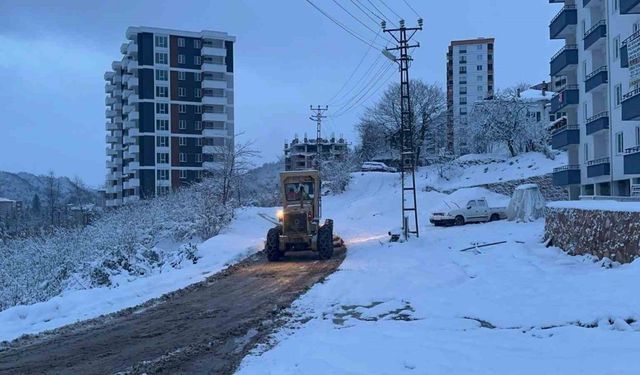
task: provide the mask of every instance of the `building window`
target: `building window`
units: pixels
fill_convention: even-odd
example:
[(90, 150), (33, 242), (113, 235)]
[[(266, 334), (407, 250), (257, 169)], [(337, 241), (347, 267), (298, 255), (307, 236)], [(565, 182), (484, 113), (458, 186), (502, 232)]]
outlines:
[(179, 121), (179, 129), (181, 130), (185, 130), (187, 128), (186, 124), (186, 120), (182, 119), (180, 120)]
[(187, 111), (187, 106), (183, 104), (179, 104), (178, 106), (179, 110), (179, 113), (186, 113)]
[(155, 53), (155, 63), (158, 64), (167, 64), (168, 60), (167, 53), (162, 53), (159, 52)]
[(168, 81), (168, 71), (166, 70), (160, 69), (156, 69), (156, 80), (161, 81)]
[(613, 55), (615, 60), (618, 60), (620, 57), (620, 36), (618, 36), (614, 38), (613, 43), (613, 49), (614, 47)]
[(478, 82), (482, 82), (483, 81), (483, 77), (484, 76), (481, 75), (477, 76), (477, 80)]
[(185, 38), (179, 37), (177, 40), (178, 47), (185, 47)]
[(459, 52), (461, 54), (466, 54), (467, 52), (467, 50), (465, 49), (460, 49)]
[(202, 130), (202, 122), (200, 121), (195, 121), (195, 129), (198, 130)]
[(618, 11), (619, 7), (619, 0), (613, 0), (614, 10), (617, 11)]
[(201, 90), (200, 88), (195, 88), (194, 90), (194, 94), (195, 98), (201, 98), (202, 95)]
[(169, 154), (167, 153), (157, 153), (157, 163), (162, 164), (168, 164), (169, 162)]
[(187, 154), (185, 153), (179, 153), (179, 162), (182, 163), (186, 163), (187, 161)]
[(164, 86), (156, 86), (156, 97), (160, 97), (164, 98), (168, 97), (168, 87)]
[(178, 63), (180, 64), (184, 64), (185, 62), (185, 55), (181, 54), (179, 54), (178, 57)]
[(163, 48), (167, 48), (168, 43), (167, 42), (167, 38), (166, 36), (162, 36), (156, 35), (155, 38), (155, 47)]
[(202, 76), (200, 72), (195, 72), (194, 75), (194, 81), (198, 82), (202, 81)]
[(195, 154), (195, 160), (197, 163), (201, 163), (202, 161), (202, 154)]
[[(179, 170), (179, 178), (182, 179), (187, 179), (187, 170)], [(181, 155), (183, 155), (182, 153)]]
[(202, 146), (203, 144), (203, 138), (196, 138), (196, 146)]
[(185, 97), (186, 95), (186, 88), (182, 87), (179, 87), (178, 90), (178, 96), (181, 97)]
[(156, 103), (156, 113), (159, 114), (168, 114), (168, 103)]
[(477, 50), (482, 50), (483, 49), (483, 45), (477, 45)]
[(161, 169), (157, 170), (157, 180), (169, 180), (169, 170), (164, 169)]
[(159, 131), (168, 131), (169, 129), (169, 120), (163, 119), (157, 119), (156, 122), (156, 130)]
[(159, 186), (157, 189), (157, 194), (160, 196), (164, 196), (169, 194), (170, 190), (170, 188), (166, 186)]
[(179, 145), (182, 146), (187, 146), (187, 138), (185, 137), (179, 137)]
[(587, 103), (584, 103), (583, 106), (583, 114), (585, 121), (585, 123), (588, 118), (589, 118), (588, 113), (588, 107)]
[(483, 70), (483, 66), (481, 65), (477, 65), (477, 71), (482, 71)]
[(616, 107), (617, 107), (621, 105), (623, 95), (622, 94), (622, 86), (623, 85), (619, 84), (615, 86), (615, 103)]
[(201, 40), (197, 39), (194, 39), (193, 42), (193, 48), (198, 49), (202, 48), (201, 47)]
[(483, 86), (477, 86), (477, 91), (479, 92), (483, 92), (484, 88)]
[(617, 134), (616, 132), (616, 150), (618, 154), (622, 154), (624, 151), (624, 139), (623, 134), (622, 132), (618, 132)]
[(640, 146), (640, 127), (636, 127), (635, 130), (635, 144), (638, 146)]
[(159, 147), (169, 147), (169, 138), (166, 136), (158, 136), (160, 137), (156, 137), (156, 146)]
[(210, 145), (213, 146), (220, 146), (220, 147), (225, 145), (225, 138), (221, 137), (212, 137), (214, 138), (210, 138)]
[(201, 56), (194, 56), (194, 64), (197, 65), (201, 65), (202, 61)]
[(589, 160), (589, 150), (588, 143), (584, 143), (584, 150), (583, 148), (584, 154), (584, 158), (585, 162)]
[(178, 74), (178, 80), (182, 80), (182, 81), (186, 80), (186, 72), (182, 71), (179, 71)]
[(202, 112), (202, 106), (195, 106), (195, 113), (197, 114), (201, 114)]

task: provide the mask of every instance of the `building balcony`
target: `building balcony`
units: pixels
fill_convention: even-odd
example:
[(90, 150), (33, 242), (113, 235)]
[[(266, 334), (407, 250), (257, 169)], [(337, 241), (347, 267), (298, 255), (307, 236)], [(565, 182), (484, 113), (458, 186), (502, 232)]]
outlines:
[(579, 87), (576, 85), (567, 85), (564, 89), (554, 96), (551, 101), (551, 113), (555, 113), (560, 111), (570, 106), (574, 106), (579, 104)]
[(133, 145), (137, 144), (137, 137), (131, 136), (127, 136), (123, 137), (123, 144), (128, 145)]
[(207, 154), (213, 154), (224, 153), (224, 146), (216, 146), (206, 145), (202, 147), (202, 153)]
[(114, 168), (118, 167), (118, 163), (114, 160), (116, 159), (110, 159), (112, 160), (107, 160), (105, 164), (106, 168)]
[(119, 111), (108, 109), (106, 110), (105, 111), (105, 116), (108, 118), (112, 118), (118, 116), (118, 113)]
[(203, 168), (207, 170), (219, 170), (223, 168), (224, 166), (225, 165), (221, 162), (203, 162), (202, 165)]
[(587, 164), (587, 175), (589, 178), (602, 176), (606, 176), (610, 175), (610, 160), (607, 156), (606, 158), (602, 158), (594, 160), (589, 161)]
[(130, 112), (128, 116), (128, 119), (131, 120), (139, 120), (139, 112), (137, 110), (133, 110), (135, 111)]
[(116, 86), (114, 84), (108, 83), (106, 84), (105, 85), (105, 93), (111, 93), (115, 90)]
[(610, 129), (610, 125), (609, 112), (605, 111), (591, 117), (586, 120), (586, 135), (590, 135), (602, 130)]
[(123, 198), (123, 203), (125, 204), (129, 204), (137, 202), (140, 200), (140, 197), (136, 195), (130, 195)]
[(550, 33), (550, 39), (564, 39), (574, 33), (576, 28), (577, 22), (577, 10), (575, 5), (565, 5), (559, 13), (555, 16), (551, 22), (549, 27)]
[(118, 100), (117, 98), (113, 97), (106, 97), (105, 100), (105, 105), (108, 106), (115, 104)]
[(629, 59), (628, 46), (630, 43), (634, 43), (638, 41), (637, 39), (640, 39), (640, 30), (638, 30), (629, 37), (622, 42), (621, 44), (620, 51), (620, 55), (621, 67), (624, 68), (628, 68), (629, 66)]
[(108, 147), (105, 149), (107, 157), (108, 156), (118, 156), (119, 153), (121, 149), (120, 149), (113, 147)]
[(115, 72), (113, 71), (108, 71), (104, 73), (103, 77), (105, 81), (109, 81), (112, 80), (115, 74)]
[(120, 141), (120, 137), (112, 135), (106, 135), (105, 138), (106, 143), (110, 143), (108, 144), (115, 143), (119, 143)]
[(578, 125), (571, 125), (560, 128), (552, 134), (552, 145), (553, 149), (565, 150), (568, 146), (573, 145), (580, 145), (580, 133)]
[(132, 94), (127, 97), (127, 102), (129, 105), (133, 105), (139, 102), (139, 96), (136, 94)]
[(219, 48), (207, 46), (203, 46), (201, 50), (201, 55), (204, 56), (219, 56), (226, 57), (226, 49), (224, 48)]
[(227, 105), (227, 98), (225, 97), (202, 96), (202, 104), (219, 105)]
[(636, 147), (629, 148), (625, 150), (624, 159), (624, 174), (636, 174), (636, 175), (640, 174), (640, 146), (634, 146)]
[(227, 88), (227, 84), (226, 80), (221, 80), (223, 81), (217, 80), (212, 80), (204, 78), (202, 82), (202, 88), (207, 89), (225, 89)]
[(553, 171), (552, 179), (555, 186), (559, 186), (578, 185), (581, 183), (581, 174), (579, 165), (568, 165), (563, 167), (555, 168)]
[(226, 137), (228, 134), (226, 129), (208, 129), (204, 128), (202, 132), (202, 135), (206, 137)]
[(123, 105), (122, 111), (124, 114), (128, 114), (136, 109), (134, 105), (125, 105), (124, 107)]
[(106, 122), (106, 130), (110, 131), (115, 130), (121, 130), (122, 128), (122, 123), (108, 122)]
[(126, 120), (128, 121), (124, 121), (123, 126), (124, 124), (124, 129), (129, 129), (138, 128), (138, 122), (133, 120)]
[(555, 76), (562, 75), (566, 72), (572, 69), (576, 69), (578, 64), (578, 45), (567, 45), (552, 57), (550, 64), (550, 72), (551, 76)]
[(620, 0), (619, 8), (620, 10), (620, 14), (640, 14), (640, 0)]
[(129, 54), (136, 56), (138, 51), (138, 46), (136, 42), (132, 41), (133, 42), (129, 42), (126, 49), (126, 53)]
[(132, 73), (136, 71), (138, 68), (138, 62), (134, 60), (130, 60), (127, 64), (127, 71), (128, 73)]
[(128, 180), (123, 182), (123, 189), (129, 189), (136, 188), (140, 186), (140, 180), (136, 178), (132, 178)]
[(134, 92), (134, 91), (130, 89), (126, 89), (122, 91), (122, 97), (128, 99), (129, 96), (135, 93)]
[(205, 72), (226, 72), (226, 65), (217, 64), (209, 63), (203, 63), (201, 67), (202, 71)]
[(139, 147), (139, 145), (129, 145), (127, 149), (127, 150), (129, 153), (130, 154), (138, 154), (140, 150)]
[(210, 113), (206, 112), (202, 114), (202, 120), (205, 121), (227, 121), (227, 114), (225, 113)]
[(595, 24), (588, 30), (584, 34), (583, 43), (584, 41), (584, 49), (585, 51), (597, 44), (603, 43), (606, 41), (607, 31), (606, 20), (601, 20)]
[(133, 76), (127, 80), (127, 87), (130, 89), (132, 89), (139, 86), (139, 81), (137, 77), (133, 77)]
[(598, 88), (602, 89), (606, 89), (606, 83), (608, 83), (608, 70), (607, 66), (602, 66), (586, 76), (585, 83), (585, 91), (589, 92)]
[(112, 91), (112, 96), (117, 97), (121, 97), (122, 93), (122, 89), (118, 88), (117, 88)]
[(640, 88), (636, 88), (636, 89), (628, 93), (623, 96), (622, 107), (622, 121), (636, 121), (640, 120)]

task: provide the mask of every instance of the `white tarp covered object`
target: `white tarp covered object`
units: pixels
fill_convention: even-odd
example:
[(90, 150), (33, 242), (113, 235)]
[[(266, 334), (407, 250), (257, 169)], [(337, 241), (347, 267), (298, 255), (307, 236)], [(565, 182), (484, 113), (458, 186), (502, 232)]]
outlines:
[(507, 209), (507, 216), (509, 221), (527, 222), (536, 220), (544, 215), (545, 200), (537, 184), (525, 184), (517, 187), (514, 192)]

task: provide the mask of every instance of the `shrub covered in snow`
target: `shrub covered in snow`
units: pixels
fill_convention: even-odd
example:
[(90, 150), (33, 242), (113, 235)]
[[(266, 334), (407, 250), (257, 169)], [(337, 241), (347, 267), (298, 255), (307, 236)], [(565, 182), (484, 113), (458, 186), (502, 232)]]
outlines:
[(233, 217), (236, 201), (228, 198), (222, 203), (222, 186), (212, 178), (167, 196), (146, 200), (108, 212), (93, 223), (83, 228), (59, 228), (47, 235), (10, 240), (0, 244), (0, 310), (19, 304), (29, 304), (45, 300), (67, 289), (87, 288), (112, 285), (115, 275), (125, 275), (129, 277), (141, 277), (160, 270), (164, 267), (179, 267), (182, 261), (197, 262), (197, 246), (190, 244), (182, 247), (179, 243), (196, 242), (216, 235)]
[(514, 192), (507, 209), (507, 216), (510, 221), (526, 222), (533, 221), (540, 218), (544, 215), (545, 200), (538, 186), (534, 184), (525, 184), (517, 187)]

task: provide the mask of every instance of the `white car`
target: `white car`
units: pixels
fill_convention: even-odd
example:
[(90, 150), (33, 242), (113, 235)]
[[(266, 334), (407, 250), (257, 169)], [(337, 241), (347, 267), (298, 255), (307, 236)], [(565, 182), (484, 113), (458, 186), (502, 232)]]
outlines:
[(385, 164), (386, 163), (367, 161), (369, 162), (364, 162), (361, 168), (362, 171), (369, 172), (397, 172), (396, 168), (390, 167)]
[(430, 221), (433, 225), (438, 226), (463, 225), (467, 223), (478, 222), (486, 222), (504, 219), (507, 217), (505, 207), (489, 207), (485, 198), (480, 199), (469, 200), (466, 206), (453, 208), (447, 212), (433, 212), (430, 218)]

